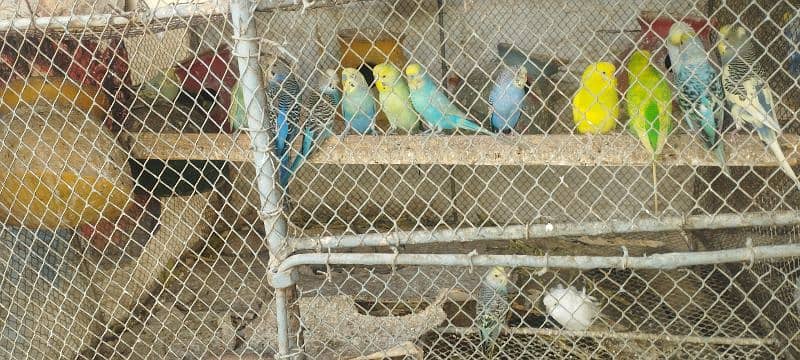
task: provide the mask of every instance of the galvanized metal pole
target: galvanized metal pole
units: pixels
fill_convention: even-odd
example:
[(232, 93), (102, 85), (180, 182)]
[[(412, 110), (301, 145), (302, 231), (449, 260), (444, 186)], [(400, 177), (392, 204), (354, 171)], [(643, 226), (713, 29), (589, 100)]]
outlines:
[(280, 266), (280, 271), (288, 271), (295, 266), (318, 264), (343, 265), (382, 265), (386, 264), (422, 266), (491, 266), (500, 265), (514, 267), (553, 268), (565, 268), (585, 270), (604, 268), (633, 269), (656, 269), (669, 270), (681, 267), (739, 262), (743, 261), (752, 262), (769, 259), (776, 259), (800, 256), (800, 244), (751, 247), (714, 251), (667, 253), (636, 257), (624, 256), (609, 257), (597, 256), (538, 256), (516, 255), (465, 255), (443, 254), (386, 254), (366, 253), (296, 254), (286, 259)]
[[(266, 94), (264, 90), (262, 73), (258, 62), (260, 53), (259, 42), (254, 15), (257, 2), (252, 0), (232, 0), (230, 9), (234, 35), (235, 50), (240, 76), (239, 80), (246, 109), (248, 131), (250, 135), (256, 172), (256, 181), (261, 205), (260, 214), (265, 226), (270, 253), (269, 268), (271, 274), (275, 274), (279, 265), (290, 254), (287, 245), (287, 225), (281, 211), (280, 203), (281, 193), (276, 186), (276, 167), (271, 160), (270, 138), (265, 125), (268, 111)], [(289, 275), (289, 282), (283, 281), (275, 294), (278, 328), (278, 351), (280, 357), (285, 358), (292, 352), (292, 346), (300, 342), (291, 340), (291, 323), (288, 304), (295, 293), (293, 283)]]
[(734, 228), (766, 225), (788, 225), (800, 223), (800, 214), (796, 211), (782, 211), (736, 214), (696, 215), (683, 217), (673, 216), (658, 218), (645, 218), (634, 220), (617, 220), (590, 222), (580, 224), (568, 223), (551, 223), (520, 225), (511, 225), (500, 227), (466, 228), (437, 230), (404, 231), (384, 233), (374, 233), (354, 235), (338, 235), (319, 237), (307, 237), (292, 239), (291, 244), (295, 250), (336, 249), (369, 246), (394, 246), (436, 243), (481, 241), (498, 240), (502, 241), (535, 238), (567, 236), (589, 236), (638, 232), (658, 232), (662, 231)]

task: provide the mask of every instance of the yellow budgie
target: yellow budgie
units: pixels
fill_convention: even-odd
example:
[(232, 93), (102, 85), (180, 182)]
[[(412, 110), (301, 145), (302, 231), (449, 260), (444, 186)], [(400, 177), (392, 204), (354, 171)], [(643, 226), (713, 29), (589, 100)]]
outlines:
[(619, 113), (619, 95), (617, 89), (617, 81), (614, 75), (616, 69), (613, 64), (606, 62), (599, 62), (589, 65), (585, 70), (581, 79), (581, 85), (572, 101), (573, 107), (573, 119), (577, 127), (577, 131), (582, 134), (602, 134), (610, 132), (615, 128)]

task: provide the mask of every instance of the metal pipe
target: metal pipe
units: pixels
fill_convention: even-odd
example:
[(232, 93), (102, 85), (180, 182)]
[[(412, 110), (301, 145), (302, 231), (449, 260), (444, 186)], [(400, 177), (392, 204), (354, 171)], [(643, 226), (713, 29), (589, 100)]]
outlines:
[[(266, 12), (279, 10), (288, 11), (293, 11), (302, 10), (304, 6), (301, 1), (291, 0), (260, 0), (255, 11)], [(306, 6), (306, 10), (309, 9), (329, 7), (339, 6), (350, 3), (373, 1), (375, 0), (316, 0)]]
[(286, 357), (290, 351), (289, 330), (288, 309), (287, 305), (288, 301), (286, 294), (288, 290), (286, 289), (276, 289), (275, 292), (276, 314), (276, 320), (278, 328), (277, 332), (278, 350), (279, 354)]
[(767, 213), (721, 214), (713, 215), (697, 215), (684, 217), (672, 216), (658, 219), (654, 218), (631, 220), (612, 220), (605, 222), (592, 222), (579, 224), (569, 223), (514, 225), (503, 227), (469, 228), (455, 229), (415, 231), (403, 231), (397, 232), (298, 238), (290, 241), (295, 250), (306, 250), (348, 248), (366, 246), (392, 246), (436, 243), (496, 240), (512, 240), (534, 238), (569, 236), (587, 236), (617, 233), (652, 232), (679, 230), (721, 229), (767, 225), (788, 225), (800, 223), (800, 214), (796, 211), (778, 211)]
[(281, 254), (287, 254), (286, 243), (287, 225), (281, 213), (280, 202), (280, 194), (276, 186), (276, 168), (270, 157), (271, 152), (269, 135), (264, 125), (266, 121), (265, 114), (268, 110), (265, 89), (262, 83), (262, 72), (257, 60), (259, 56), (259, 39), (257, 32), (252, 10), (256, 4), (250, 0), (232, 0), (231, 5), (231, 14), (234, 33), (235, 46), (240, 76), (240, 83), (246, 108), (248, 131), (251, 138), (254, 165), (256, 170), (256, 180), (261, 208), (260, 212), (268, 235), (267, 239), (272, 258), (282, 259)]
[(132, 11), (127, 11), (113, 14), (80, 15), (45, 17), (19, 18), (0, 21), (0, 31), (15, 30), (22, 32), (32, 29), (39, 30), (45, 30), (50, 29), (68, 31), (85, 31), (87, 27), (102, 28), (110, 26), (123, 26), (131, 24), (143, 24), (143, 20), (168, 20), (175, 17), (207, 16), (220, 14), (224, 14), (229, 10), (214, 2), (194, 4), (175, 4), (152, 9), (149, 13)]
[(382, 265), (386, 264), (424, 266), (491, 266), (500, 265), (512, 267), (553, 268), (566, 268), (586, 270), (601, 268), (636, 269), (662, 269), (666, 270), (689, 266), (727, 263), (745, 261), (755, 262), (759, 260), (792, 257), (800, 257), (800, 244), (789, 244), (700, 252), (684, 252), (668, 253), (637, 257), (622, 256), (614, 257), (590, 256), (537, 256), (515, 255), (480, 255), (432, 254), (389, 254), (367, 253), (335, 253), (327, 254), (313, 253), (292, 255), (280, 264), (279, 271), (287, 271), (296, 266), (318, 264), (345, 265)]
[[(254, 13), (256, 2), (252, 0), (232, 0), (230, 6), (235, 51), (239, 72), (239, 83), (241, 87), (246, 111), (248, 132), (251, 138), (254, 165), (256, 170), (256, 180), (261, 208), (260, 213), (265, 226), (270, 253), (269, 269), (274, 269), (288, 254), (286, 243), (287, 225), (280, 208), (280, 194), (276, 186), (276, 168), (270, 157), (271, 149), (269, 135), (265, 126), (266, 122), (265, 113), (269, 110), (263, 83), (261, 68), (258, 61), (260, 55), (258, 34), (256, 28)], [(276, 289), (276, 306), (279, 343), (279, 355), (286, 356), (290, 353), (291, 345), (289, 338), (291, 324), (288, 315), (289, 288)]]
[[(517, 335), (522, 335), (541, 336), (609, 338), (616, 339), (655, 341), (666, 341), (680, 343), (693, 343), (723, 345), (756, 346), (766, 346), (779, 344), (780, 342), (774, 339), (743, 338), (731, 337), (699, 336), (659, 334), (624, 332), (602, 331), (573, 331), (557, 329), (535, 328), (513, 328), (505, 327), (501, 330), (506, 334)], [(445, 327), (433, 330), (439, 333), (446, 333), (464, 335), (478, 333), (477, 328), (450, 327)]]

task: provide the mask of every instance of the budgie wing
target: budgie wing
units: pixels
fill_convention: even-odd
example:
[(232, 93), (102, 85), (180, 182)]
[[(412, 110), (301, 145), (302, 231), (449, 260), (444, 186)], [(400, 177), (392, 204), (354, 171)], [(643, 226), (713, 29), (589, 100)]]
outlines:
[(757, 77), (751, 77), (743, 82), (738, 91), (728, 93), (728, 99), (737, 109), (733, 110), (733, 115), (750, 124), (757, 128), (766, 127), (776, 132), (780, 131), (780, 126), (774, 116), (772, 91), (764, 81)]

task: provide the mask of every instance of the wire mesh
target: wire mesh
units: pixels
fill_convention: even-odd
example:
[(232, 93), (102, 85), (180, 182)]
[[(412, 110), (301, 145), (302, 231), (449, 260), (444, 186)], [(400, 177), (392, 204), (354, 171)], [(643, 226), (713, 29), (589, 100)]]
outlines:
[[(398, 256), (408, 254), (576, 256), (628, 257), (797, 244), (798, 181), (787, 173), (798, 161), (797, 131), (800, 3), (786, 0), (502, 1), (486, 2), (467, 0), (88, 1), (14, 0), (0, 3), (0, 130), (2, 167), (0, 182), (0, 358), (130, 359), (326, 358), (365, 359), (390, 358), (800, 358), (800, 275), (797, 258), (785, 257), (659, 269), (478, 267), (398, 265)], [(380, 265), (335, 265), (331, 260), (284, 268), (290, 255), (350, 253), (379, 260)], [(574, 328), (579, 312), (558, 301), (557, 292), (595, 303), (590, 326)], [(635, 49), (650, 51), (648, 75), (630, 76)], [(596, 119), (583, 121), (579, 94), (588, 92)], [(719, 137), (727, 173), (705, 143)], [(486, 315), (488, 293), (502, 293), (503, 305)], [(598, 62), (608, 62), (604, 75), (588, 79), (584, 72)], [(685, 36), (670, 36), (670, 26), (683, 20), (692, 28)], [(702, 69), (685, 53), (699, 39)], [(723, 30), (727, 24), (739, 25), (752, 48), (735, 43), (739, 29)], [(411, 94), (396, 85), (384, 63), (392, 64)], [(679, 79), (691, 75), (707, 82), (691, 89)], [(672, 110), (653, 121), (652, 107)], [(487, 322), (500, 334), (487, 341)], [(595, 130), (585, 122), (598, 121), (609, 130)], [(509, 277), (499, 289), (491, 275)], [(650, 132), (635, 133), (644, 120)], [(722, 97), (709, 88), (722, 84)], [(781, 167), (778, 147), (789, 165)]]

